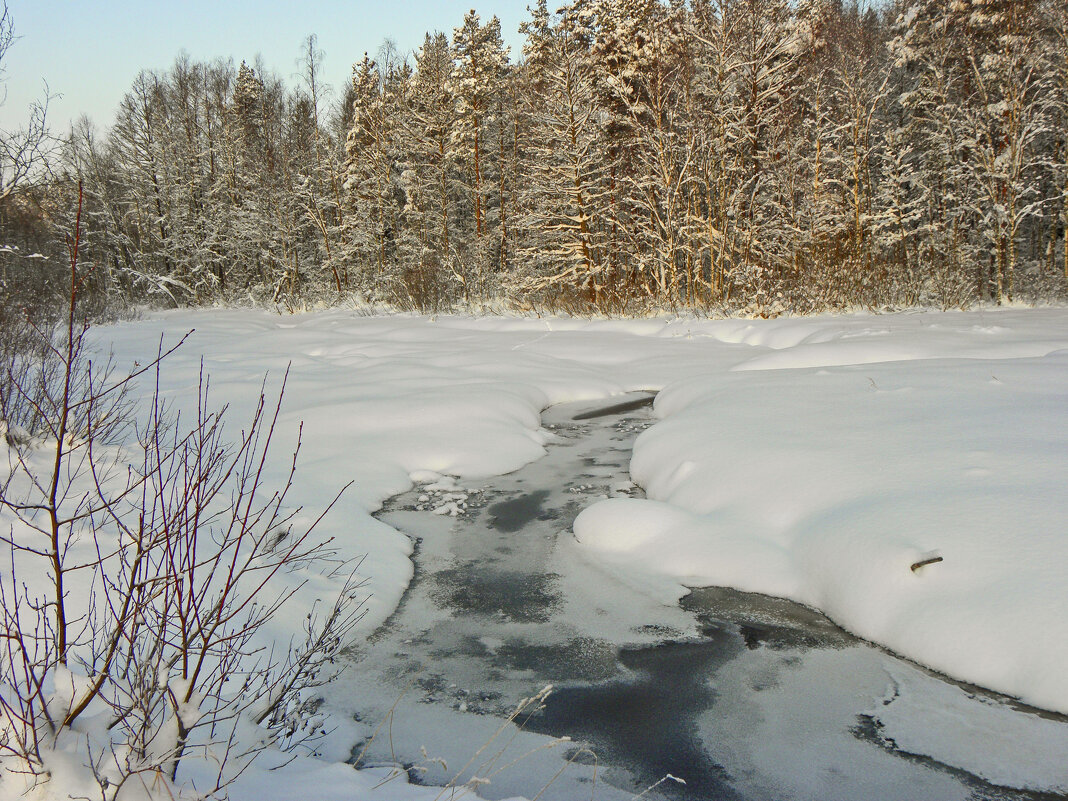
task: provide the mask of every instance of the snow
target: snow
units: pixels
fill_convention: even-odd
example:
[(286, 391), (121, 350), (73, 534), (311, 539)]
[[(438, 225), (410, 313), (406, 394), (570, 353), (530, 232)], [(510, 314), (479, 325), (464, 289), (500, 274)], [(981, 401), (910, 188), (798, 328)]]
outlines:
[[(303, 420), (299, 470), (292, 497), (310, 520), (349, 482), (353, 483), (318, 530), (345, 560), (361, 558), (369, 602), (357, 636), (369, 634), (392, 613), (412, 575), (410, 539), (370, 516), (390, 496), (431, 480), (426, 503), (443, 515), (462, 514), (469, 480), (509, 472), (540, 457), (552, 434), (540, 428), (540, 411), (553, 403), (601, 398), (635, 390), (661, 390), (654, 408), (659, 421), (638, 437), (630, 473), (648, 499), (612, 497), (588, 507), (575, 524), (576, 552), (619, 575), (637, 592), (670, 603), (698, 584), (716, 584), (790, 598), (821, 609), (843, 627), (922, 664), (1050, 710), (1068, 714), (1068, 425), (1068, 310), (1011, 308), (970, 312), (834, 316), (763, 321), (678, 318), (611, 321), (565, 319), (373, 316), (337, 311), (283, 317), (251, 310), (182, 311), (93, 330), (98, 348), (113, 351), (119, 367), (151, 358), (161, 337), (169, 344), (195, 328), (188, 342), (165, 363), (163, 392), (177, 409), (193, 410), (201, 358), (235, 433), (250, 418), (266, 372), (270, 391), (290, 371), (268, 481), (283, 479)], [(270, 772), (271, 754), (229, 789), (231, 799), (300, 798), (312, 771), (320, 798), (431, 798), (426, 788), (402, 788), (398, 779), (373, 792), (382, 777), (337, 764), (351, 746), (343, 725), (324, 744), (322, 760), (306, 756)], [(291, 612), (271, 622), (279, 643), (299, 635), (308, 606), (329, 595), (330, 579), (308, 582)], [(926, 755), (939, 748), (889, 706), (878, 708), (887, 736)], [(1012, 781), (1011, 756), (991, 763), (994, 781)], [(910, 565), (934, 553), (944, 560), (913, 571)], [(951, 725), (951, 719), (932, 714), (931, 731)], [(959, 755), (937, 752), (932, 758), (957, 765)], [(1040, 786), (1065, 789), (1040, 771)], [(876, 704), (884, 688), (869, 688)]]

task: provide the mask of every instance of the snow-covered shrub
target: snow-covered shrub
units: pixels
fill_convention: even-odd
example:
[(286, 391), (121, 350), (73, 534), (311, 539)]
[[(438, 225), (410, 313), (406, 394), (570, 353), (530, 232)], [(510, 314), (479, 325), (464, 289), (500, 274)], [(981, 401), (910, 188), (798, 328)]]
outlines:
[[(49, 797), (66, 795), (107, 799), (189, 793), (175, 784), (182, 760), (199, 760), (198, 776), (212, 775), (211, 786), (198, 786), (196, 796), (218, 794), (265, 746), (290, 747), (322, 733), (314, 690), (336, 675), (335, 658), (363, 610), (355, 566), (336, 560), (329, 541), (315, 536), (322, 514), (309, 517), (286, 501), (295, 474), (299, 440), (282, 487), (266, 487), (266, 464), (285, 389), (269, 404), (264, 387), (252, 418), (234, 442), (226, 436), (222, 410), (211, 410), (207, 376), (199, 376), (196, 415), (190, 422), (168, 413), (159, 389), (161, 365), (172, 347), (125, 376), (97, 368), (84, 352), (87, 325), (78, 321), (78, 291), (85, 279), (78, 265), (76, 235), (71, 254), (69, 309), (62, 337), (41, 334), (49, 359), (7, 370), (4, 415), (20, 401), (37, 415), (35, 436), (6, 436), (7, 471), (0, 483), (0, 540), (6, 547), (0, 554), (0, 796), (15, 796), (33, 786), (46, 786)], [(332, 600), (303, 607), (303, 636), (289, 641), (270, 630), (280, 610), (305, 595), (308, 584)], [(155, 375), (155, 390), (141, 417), (125, 390)]]

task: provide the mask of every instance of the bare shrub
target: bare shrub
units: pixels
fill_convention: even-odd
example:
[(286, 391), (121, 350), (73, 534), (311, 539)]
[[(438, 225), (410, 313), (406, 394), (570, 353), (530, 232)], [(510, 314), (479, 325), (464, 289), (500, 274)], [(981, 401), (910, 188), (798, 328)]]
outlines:
[[(270, 403), (264, 386), (251, 420), (234, 442), (225, 434), (224, 409), (212, 410), (208, 378), (201, 373), (195, 417), (187, 423), (167, 410), (160, 391), (161, 364), (176, 347), (159, 350), (143, 367), (116, 377), (109, 364), (97, 369), (87, 354), (87, 324), (78, 320), (79, 291), (89, 276), (78, 265), (79, 224), (70, 242), (70, 284), (67, 320), (58, 333), (37, 329), (39, 350), (48, 358), (7, 365), (2, 411), (34, 418), (35, 432), (6, 438), (9, 468), (0, 485), (0, 511), (9, 520), (0, 557), (0, 766), (32, 783), (50, 779), (57, 752), (75, 750), (103, 799), (121, 798), (124, 785), (174, 782), (181, 761), (192, 756), (214, 765), (214, 786), (199, 791), (217, 794), (243, 770), (256, 752), (270, 746), (288, 748), (321, 734), (314, 690), (337, 675), (336, 657), (364, 610), (357, 570), (314, 532), (328, 509), (311, 520), (289, 502), (299, 451), (299, 440), (280, 488), (267, 487), (270, 445), (277, 426), (285, 383)], [(300, 575), (324, 575), (340, 590), (332, 602), (306, 609), (303, 637), (278, 644), (266, 629), (304, 587)], [(134, 381), (153, 378), (155, 388), (140, 419), (128, 393)]]

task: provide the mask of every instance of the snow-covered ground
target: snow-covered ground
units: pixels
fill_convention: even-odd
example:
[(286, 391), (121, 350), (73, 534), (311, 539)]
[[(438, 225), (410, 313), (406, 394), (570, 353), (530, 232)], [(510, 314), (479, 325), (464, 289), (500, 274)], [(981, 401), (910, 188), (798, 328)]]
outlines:
[[(540, 411), (552, 403), (607, 397), (640, 388), (658, 390), (655, 424), (637, 439), (631, 470), (648, 499), (612, 499), (592, 505), (576, 521), (577, 548), (640, 592), (671, 604), (690, 586), (716, 584), (789, 598), (821, 609), (848, 630), (937, 670), (1050, 710), (1068, 712), (1068, 309), (1002, 309), (961, 313), (828, 316), (770, 321), (669, 319), (625, 321), (396, 316), (371, 317), (336, 311), (285, 317), (255, 311), (177, 312), (94, 330), (98, 347), (113, 350), (120, 366), (151, 357), (161, 335), (168, 343), (195, 328), (187, 344), (166, 361), (163, 390), (178, 407), (194, 404), (201, 357), (211, 377), (213, 398), (230, 403), (228, 418), (236, 428), (251, 415), (265, 371), (276, 380), (291, 366), (272, 472), (283, 478), (299, 420), (304, 422), (300, 469), (292, 497), (311, 511), (329, 503), (343, 483), (354, 482), (321, 528), (348, 558), (362, 557), (370, 598), (360, 634), (369, 633), (392, 613), (412, 575), (410, 540), (370, 515), (386, 498), (439, 475), (473, 479), (509, 472), (540, 457), (550, 434), (540, 428)], [(311, 768), (305, 759), (270, 775), (250, 770), (229, 792), (232, 799), (289, 798)], [(375, 782), (335, 766), (337, 797), (363, 798)], [(348, 755), (343, 724), (323, 753), (338, 760)], [(890, 735), (923, 750), (923, 733), (902, 725)], [(1068, 778), (1051, 777), (1041, 787), (1068, 792)], [(304, 618), (278, 620), (279, 637)], [(937, 555), (943, 559), (913, 571), (911, 565)]]

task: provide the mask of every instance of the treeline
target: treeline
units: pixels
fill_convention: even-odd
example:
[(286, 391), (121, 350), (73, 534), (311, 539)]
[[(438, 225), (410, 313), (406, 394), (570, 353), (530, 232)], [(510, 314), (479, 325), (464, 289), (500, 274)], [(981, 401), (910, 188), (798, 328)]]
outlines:
[(901, 305), (966, 306), (975, 302), (1064, 298), (1068, 291), (1068, 8), (1064, 0), (899, 0), (874, 9), (843, 0), (577, 0), (554, 13), (540, 0), (523, 26), (523, 53), (509, 54), (498, 23), (469, 12), (451, 36), (429, 33), (418, 53), (362, 58), (340, 103), (326, 100), (314, 39), (308, 39), (299, 87), (289, 87), (260, 67), (179, 59), (168, 72), (139, 74), (106, 134), (83, 122), (74, 127), (53, 179), (3, 202), (6, 240), (42, 235), (25, 217), (65, 230), (79, 181), (85, 190), (83, 257), (95, 264), (103, 290), (181, 304), (246, 300), (296, 304), (350, 297), (424, 311), (485, 304), (612, 313), (688, 307), (762, 314)]

